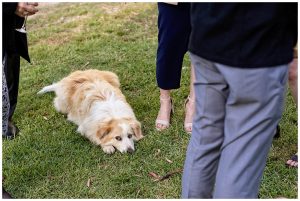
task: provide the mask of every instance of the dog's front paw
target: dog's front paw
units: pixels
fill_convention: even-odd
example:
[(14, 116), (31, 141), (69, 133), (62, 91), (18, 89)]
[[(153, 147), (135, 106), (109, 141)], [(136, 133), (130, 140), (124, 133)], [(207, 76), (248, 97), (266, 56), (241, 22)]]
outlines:
[(115, 152), (115, 148), (112, 146), (103, 146), (102, 148), (105, 153), (110, 154), (111, 154)]

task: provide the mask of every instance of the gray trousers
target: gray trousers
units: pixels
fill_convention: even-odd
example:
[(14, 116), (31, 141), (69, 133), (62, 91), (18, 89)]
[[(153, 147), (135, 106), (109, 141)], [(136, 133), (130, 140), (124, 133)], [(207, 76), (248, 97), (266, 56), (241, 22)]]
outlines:
[(260, 183), (267, 157), (275, 132), (274, 132), (283, 112), (286, 86), (288, 71), (288, 65), (264, 68), (255, 68), (251, 69), (231, 67), (208, 61), (190, 53), (192, 63), (195, 68), (195, 72), (196, 80), (194, 84), (196, 96), (196, 110), (193, 122), (192, 135), (187, 150), (182, 182), (182, 198), (257, 198)]

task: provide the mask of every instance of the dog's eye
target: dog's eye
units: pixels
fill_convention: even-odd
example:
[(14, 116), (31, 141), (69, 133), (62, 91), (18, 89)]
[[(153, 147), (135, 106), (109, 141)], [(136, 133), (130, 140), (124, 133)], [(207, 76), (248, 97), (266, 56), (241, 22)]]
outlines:
[(116, 136), (115, 139), (119, 141), (123, 140), (122, 139), (120, 136)]
[(132, 134), (128, 134), (128, 138), (132, 138)]

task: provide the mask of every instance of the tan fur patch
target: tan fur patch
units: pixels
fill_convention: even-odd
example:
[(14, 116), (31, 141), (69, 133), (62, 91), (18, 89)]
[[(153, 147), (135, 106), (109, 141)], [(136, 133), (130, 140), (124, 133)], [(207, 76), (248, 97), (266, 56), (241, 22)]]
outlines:
[(110, 141), (114, 138), (121, 132), (121, 128), (118, 125), (119, 122), (114, 120), (111, 120), (104, 125), (100, 127), (97, 133), (99, 132), (99, 135), (96, 136), (98, 136), (103, 144), (104, 144)]

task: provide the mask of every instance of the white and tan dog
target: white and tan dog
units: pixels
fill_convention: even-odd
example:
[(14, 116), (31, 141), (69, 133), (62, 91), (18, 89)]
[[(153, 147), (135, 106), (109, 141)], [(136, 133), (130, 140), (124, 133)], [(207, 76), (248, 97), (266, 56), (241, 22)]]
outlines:
[(54, 91), (56, 93), (56, 97), (54, 100), (54, 105), (56, 110), (67, 115), (68, 119), (78, 125), (77, 131), (94, 143), (101, 146), (104, 152), (110, 154), (115, 152), (115, 148), (123, 153), (126, 152), (132, 153), (134, 150), (134, 141), (138, 141), (143, 137), (140, 123), (136, 118), (132, 109), (126, 100), (120, 89), (120, 83), (117, 75), (111, 72), (95, 70), (75, 71), (60, 81), (49, 86), (44, 87), (38, 94)]

